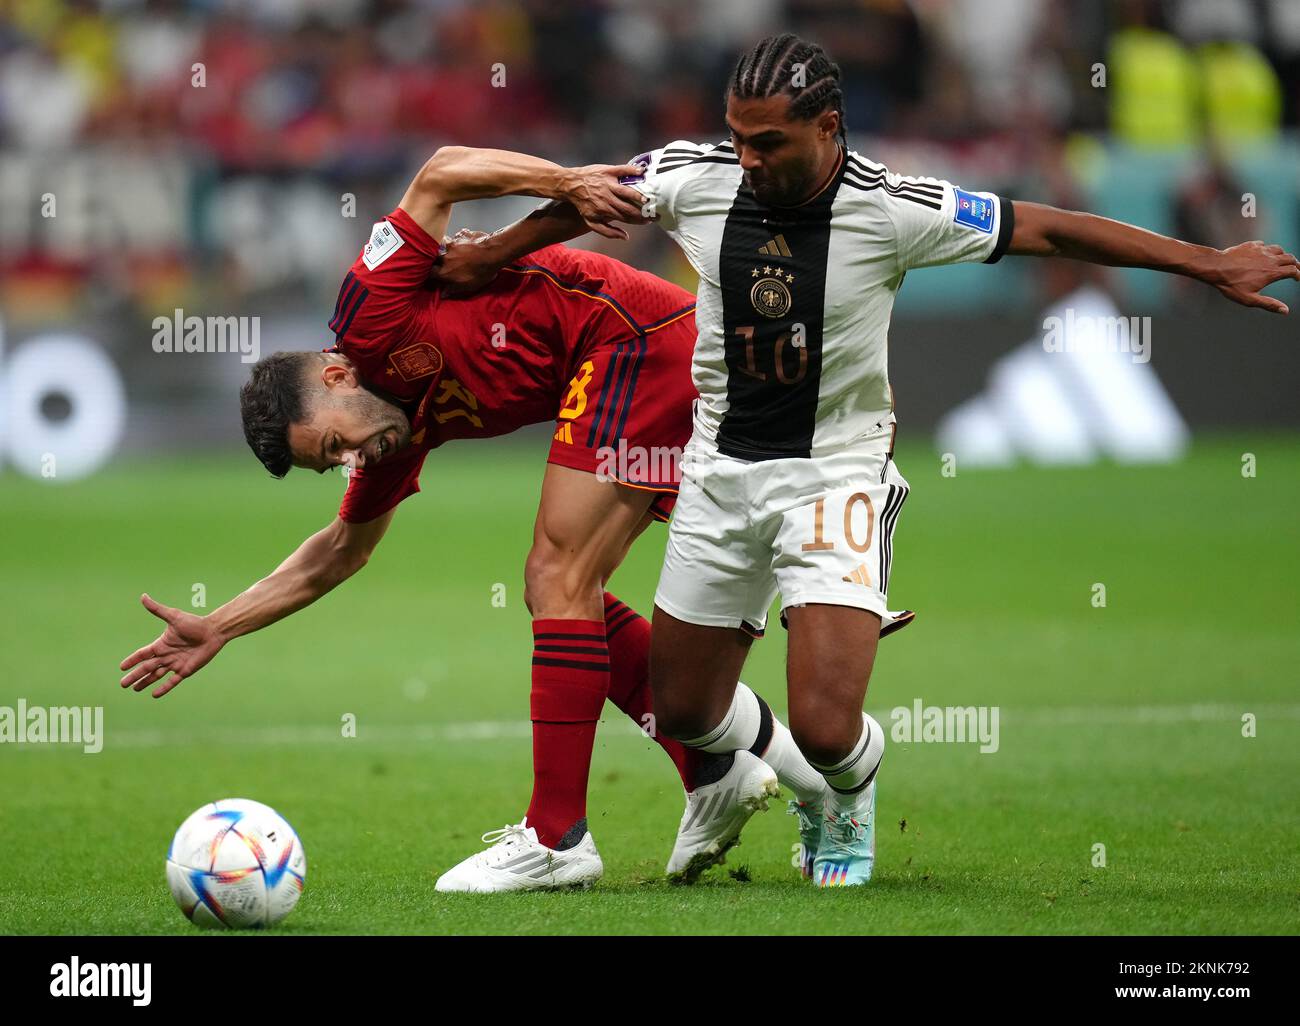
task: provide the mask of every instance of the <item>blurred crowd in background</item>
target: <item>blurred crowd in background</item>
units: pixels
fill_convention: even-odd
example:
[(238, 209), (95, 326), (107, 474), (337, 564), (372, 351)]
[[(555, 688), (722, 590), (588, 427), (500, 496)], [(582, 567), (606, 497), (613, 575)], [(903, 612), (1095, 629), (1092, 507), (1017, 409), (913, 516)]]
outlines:
[[(360, 0), (9, 0), (0, 17), (0, 297), (10, 324), (172, 308), (327, 305), (371, 222), (394, 206), (410, 176), (438, 145), (452, 143), (523, 149), (567, 163), (614, 162), (673, 139), (721, 140), (723, 85), (738, 52), (770, 32), (793, 30), (822, 43), (843, 70), (848, 129), (854, 147), (899, 171), (948, 177), (967, 187), (1118, 211), (1219, 246), (1262, 234), (1240, 211), (1244, 191), (1270, 197), (1268, 228), (1281, 242), (1296, 238), (1296, 134), (1300, 119), (1300, 0)], [(619, 254), (681, 281), (690, 277), (661, 233), (642, 232)], [(939, 303), (962, 301), (961, 289), (944, 291)]]

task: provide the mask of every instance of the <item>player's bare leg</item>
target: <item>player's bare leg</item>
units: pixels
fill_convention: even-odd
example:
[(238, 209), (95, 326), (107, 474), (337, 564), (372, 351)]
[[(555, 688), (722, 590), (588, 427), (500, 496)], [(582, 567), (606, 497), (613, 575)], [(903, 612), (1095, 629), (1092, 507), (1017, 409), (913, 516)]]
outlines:
[(651, 646), (651, 677), (657, 720), (660, 729), (678, 738), (695, 738), (706, 734), (727, 716), (752, 642), (751, 636), (736, 628), (707, 626), (689, 623), (671, 615), (656, 605), (654, 610)]
[(785, 612), (789, 633), (787, 663), (790, 728), (800, 749), (817, 766), (833, 765), (849, 754), (863, 732), (860, 717), (878, 645), (881, 618), (873, 612), (848, 606), (818, 605), (788, 607)]
[(812, 874), (818, 886), (863, 884), (870, 879), (874, 862), (875, 777), (883, 754), (884, 735), (880, 724), (862, 710), (880, 636), (881, 618), (871, 611), (844, 606), (811, 605), (786, 608), (789, 637), (787, 666), (790, 728), (798, 745), (811, 764), (823, 774), (828, 786), (823, 833)]
[(547, 464), (531, 548), (525, 564), (525, 601), (535, 620), (582, 618), (603, 622), (603, 587), (636, 539), (652, 520), (648, 510), (657, 493), (643, 489), (631, 488), (592, 474), (554, 464)]
[(611, 664), (606, 634), (604, 584), (647, 524), (654, 493), (625, 487), (570, 468), (547, 464), (531, 550), (525, 565), (525, 601), (533, 616), (534, 644), (531, 700), (534, 764), (534, 792), (524, 822), (483, 837), (493, 845), (450, 870), (437, 882), (440, 890), (492, 891), (592, 885), (604, 871), (586, 823), (586, 789), (596, 725), (610, 686)]
[(726, 821), (711, 826), (708, 839), (697, 837), (696, 822), (708, 820), (714, 798), (700, 786), (688, 799), (677, 846), (669, 863), (669, 877), (687, 884), (712, 865), (724, 860), (727, 850), (739, 841), (740, 831), (753, 812), (765, 808), (767, 799), (778, 795), (777, 778), (796, 793), (796, 803), (821, 806), (825, 787), (822, 777), (806, 762), (785, 726), (773, 716), (765, 702), (743, 683), (737, 683), (753, 637), (737, 628), (698, 625), (681, 620), (656, 605), (651, 650), (651, 676), (659, 728), (701, 752), (729, 756), (731, 763), (712, 791), (734, 799), (715, 801), (728, 809)]
[(532, 546), (525, 567), (525, 600), (533, 617), (534, 641), (531, 701), (534, 753), (534, 785), (527, 818), (543, 845), (561, 849), (585, 833), (587, 779), (597, 722), (610, 689), (611, 663), (606, 631), (604, 585), (650, 519), (649, 508), (655, 493), (627, 487), (571, 468), (547, 464)]
[[(649, 679), (651, 632), (649, 623), (602, 588), (651, 519), (648, 510), (653, 494), (552, 465), (543, 483), (542, 500), (526, 574), (526, 599), (533, 614), (537, 641), (534, 659), (535, 782), (528, 823), (540, 822), (539, 836), (559, 836), (561, 846), (585, 813), (586, 785), (594, 723), (579, 736), (577, 728), (556, 716), (599, 716), (600, 703), (593, 692), (587, 700), (574, 700), (572, 677), (544, 674), (536, 662), (584, 658), (581, 653), (550, 651), (546, 648), (588, 647), (591, 643), (572, 638), (543, 638), (544, 634), (576, 634), (595, 628), (603, 615), (609, 667), (608, 698), (652, 737), (675, 762), (688, 796), (702, 788), (702, 797), (711, 797), (736, 760), (687, 747), (657, 726)], [(713, 816), (698, 817), (691, 837), (678, 837), (680, 850), (691, 848), (697, 840), (711, 841), (719, 828), (714, 816), (723, 816), (723, 802), (713, 802)], [(727, 691), (734, 691), (744, 652), (724, 672), (730, 674)], [(747, 650), (749, 637), (733, 631)], [(805, 775), (821, 783), (809, 766)], [(772, 728), (788, 736), (781, 723)], [(567, 738), (552, 744), (552, 735)]]
[[(442, 890), (497, 890), (523, 887), (588, 885), (601, 874), (599, 857), (586, 826), (586, 788), (596, 724), (606, 695), (651, 735), (677, 765), (689, 795), (698, 774), (706, 799), (729, 790), (735, 759), (694, 752), (656, 727), (649, 686), (650, 624), (603, 590), (606, 582), (652, 518), (648, 511), (655, 494), (556, 465), (548, 465), (525, 577), (525, 599), (534, 618), (535, 643), (531, 705), (534, 728), (534, 790), (525, 822), (500, 832), (492, 847), (454, 868), (438, 882)], [(676, 848), (691, 855), (696, 847), (712, 847), (711, 865), (726, 847), (716, 842), (718, 834), (739, 834), (727, 824), (739, 804), (746, 820), (753, 810), (740, 804), (750, 799), (737, 790), (733, 801), (715, 801)], [(740, 769), (759, 765), (765, 789), (772, 772), (750, 756)], [(742, 653), (729, 683), (734, 692)], [(519, 869), (542, 877), (519, 878)]]

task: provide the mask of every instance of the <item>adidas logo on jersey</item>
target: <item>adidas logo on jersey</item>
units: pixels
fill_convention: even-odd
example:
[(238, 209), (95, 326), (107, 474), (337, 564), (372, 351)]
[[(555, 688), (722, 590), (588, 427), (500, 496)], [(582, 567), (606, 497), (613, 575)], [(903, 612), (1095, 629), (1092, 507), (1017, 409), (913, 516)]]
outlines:
[(777, 234), (774, 238), (764, 245), (758, 248), (758, 252), (763, 255), (772, 256), (792, 257), (792, 254), (783, 235)]

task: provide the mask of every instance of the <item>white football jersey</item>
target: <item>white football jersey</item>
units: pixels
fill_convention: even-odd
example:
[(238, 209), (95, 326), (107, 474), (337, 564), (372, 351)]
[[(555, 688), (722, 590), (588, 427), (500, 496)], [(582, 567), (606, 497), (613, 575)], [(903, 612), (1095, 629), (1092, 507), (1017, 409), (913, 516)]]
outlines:
[(1013, 228), (1012, 204), (990, 193), (966, 192), (943, 180), (900, 176), (854, 152), (842, 152), (839, 168), (821, 192), (795, 208), (766, 207), (756, 200), (746, 183), (731, 142), (709, 145), (678, 141), (633, 159), (646, 170), (628, 181), (651, 200), (651, 212), (681, 248), (699, 275), (694, 381), (701, 398), (696, 408), (695, 441), (742, 460), (820, 456), (852, 446), (880, 452), (892, 449), (894, 415), (887, 369), (887, 336), (894, 299), (908, 269), (966, 261), (996, 262), (1007, 249)]

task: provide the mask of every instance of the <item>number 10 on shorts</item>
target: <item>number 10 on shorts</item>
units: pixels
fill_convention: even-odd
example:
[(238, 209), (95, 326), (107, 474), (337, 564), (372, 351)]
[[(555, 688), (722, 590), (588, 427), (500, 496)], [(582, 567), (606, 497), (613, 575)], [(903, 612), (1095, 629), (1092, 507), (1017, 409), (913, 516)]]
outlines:
[[(875, 508), (869, 495), (861, 490), (848, 496), (840, 510), (839, 495), (831, 496), (829, 504), (827, 496), (819, 497), (813, 505), (813, 519), (811, 537), (800, 546), (803, 553), (835, 551), (838, 546), (834, 536), (838, 527), (843, 544), (854, 553), (868, 553), (871, 549), (875, 531), (876, 517)], [(852, 583), (872, 585), (865, 562), (856, 571)], [(827, 536), (828, 504), (830, 508), (832, 538)]]
[[(860, 553), (870, 551), (875, 521), (875, 511), (870, 497), (864, 492), (858, 491), (849, 496), (843, 510), (843, 539), (852, 551)], [(835, 542), (825, 537), (825, 525), (827, 498), (823, 496), (815, 500), (814, 509), (813, 538), (802, 545), (802, 551), (828, 551), (835, 549)], [(858, 526), (855, 533), (855, 521), (860, 525), (863, 520), (865, 514), (865, 535), (860, 542), (857, 537), (862, 534), (862, 528)]]

